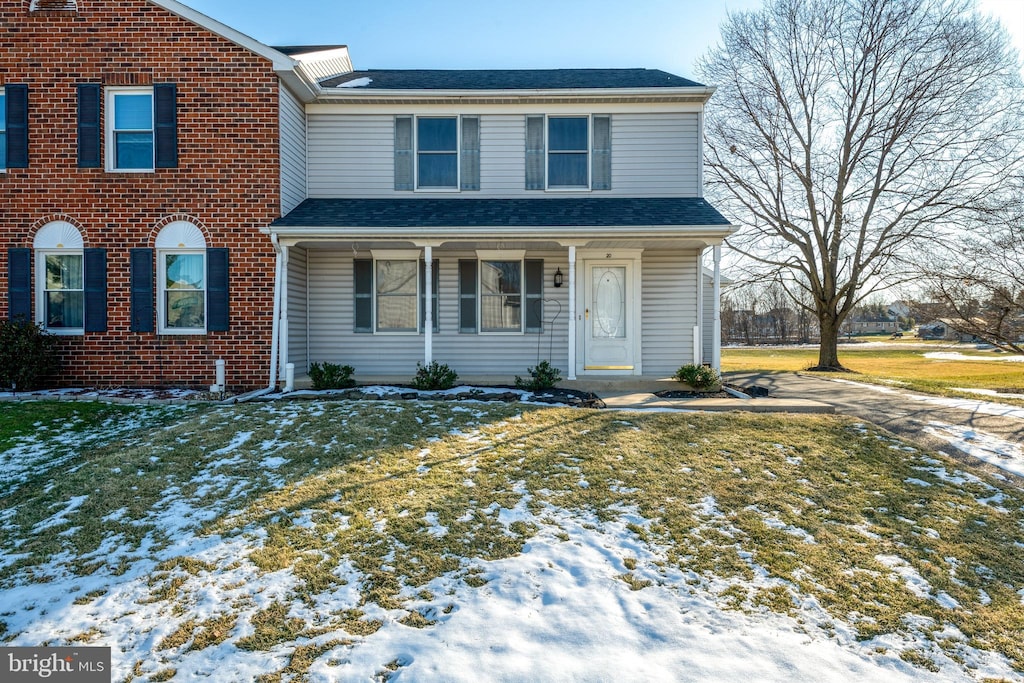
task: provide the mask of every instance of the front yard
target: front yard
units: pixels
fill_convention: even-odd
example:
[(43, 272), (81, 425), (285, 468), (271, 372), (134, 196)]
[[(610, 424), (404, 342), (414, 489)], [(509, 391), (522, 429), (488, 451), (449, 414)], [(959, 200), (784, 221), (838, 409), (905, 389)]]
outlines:
[(9, 645), (111, 645), (116, 680), (572, 680), (1021, 680), (1024, 667), (1024, 494), (1011, 484), (901, 443), (869, 426), (841, 418), (689, 413), (628, 413), (472, 403), (307, 401), (224, 406), (121, 406), (40, 403), (0, 404), (0, 640)]
[[(854, 373), (813, 373), (817, 376), (869, 382), (940, 395), (965, 398), (978, 398), (978, 393), (966, 389), (978, 389), (1000, 393), (998, 400), (1018, 405), (1024, 405), (1020, 394), (1024, 394), (1024, 364), (1019, 357), (991, 349), (981, 350), (970, 344), (955, 344), (908, 339), (893, 342), (855, 344), (840, 344), (839, 361)], [(722, 347), (722, 371), (727, 372), (765, 371), (770, 372), (799, 372), (815, 365), (818, 359), (818, 348), (809, 346), (786, 347)]]

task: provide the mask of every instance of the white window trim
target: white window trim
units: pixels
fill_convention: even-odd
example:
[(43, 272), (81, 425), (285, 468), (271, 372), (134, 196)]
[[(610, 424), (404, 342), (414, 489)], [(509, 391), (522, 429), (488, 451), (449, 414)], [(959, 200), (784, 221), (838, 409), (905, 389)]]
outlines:
[[(592, 184), (593, 131), (593, 115), (589, 114), (582, 115), (568, 114), (547, 114), (544, 121), (544, 163), (545, 187), (546, 191), (555, 193), (572, 192), (590, 192)], [(572, 118), (587, 119), (587, 145), (586, 152), (587, 158), (586, 162), (587, 182), (586, 186), (573, 186), (551, 185), (550, 180), (549, 162), (551, 153), (549, 139), (550, 122), (551, 118)]]
[[(442, 115), (433, 115), (413, 116), (412, 131), (414, 162), (414, 191), (429, 193), (456, 193), (461, 191), (462, 139), (462, 115)], [(420, 155), (418, 135), (418, 123), (420, 119), (456, 119), (456, 145), (455, 149), (456, 161), (456, 181), (454, 187), (446, 186), (420, 186), (419, 177), (419, 165)], [(436, 154), (450, 154), (450, 152), (440, 152)]]
[[(155, 96), (153, 86), (113, 86), (104, 88), (105, 168), (106, 172), (123, 173), (154, 173), (156, 161)], [(141, 94), (149, 94), (151, 101), (151, 111), (153, 118), (150, 130), (153, 140), (153, 157), (150, 167), (141, 169), (118, 168), (114, 166), (116, 158), (114, 128), (114, 99), (115, 95), (128, 93)]]
[[(207, 256), (205, 248), (158, 248), (156, 253), (157, 263), (157, 302), (158, 334), (165, 335), (206, 335), (209, 312), (209, 284), (207, 276)], [(203, 273), (204, 281), (203, 298), (204, 302), (203, 315), (204, 326), (187, 328), (179, 327), (170, 328), (166, 324), (166, 255), (184, 255), (195, 254), (203, 256)]]
[(6, 96), (4, 87), (0, 85), (0, 99), (3, 99), (0, 103), (0, 110), (3, 110), (4, 118), (4, 126), (0, 129), (5, 135), (3, 144), (4, 146), (4, 156), (5, 160), (3, 165), (0, 165), (0, 173), (7, 173), (6, 160), (6, 134), (7, 130), (6, 125)]
[[(420, 263), (423, 258), (423, 250), (371, 250), (372, 260), (372, 314), (373, 334), (384, 336), (416, 336), (420, 335), (419, 324), (422, 313), (420, 309), (420, 301), (422, 294), (420, 287)], [(417, 268), (416, 279), (416, 323), (413, 330), (382, 330), (378, 329), (377, 313), (378, 309), (377, 268), (377, 261), (410, 261), (415, 263)]]
[[(484, 336), (525, 336), (525, 250), (476, 250), (477, 261), (477, 334)], [(519, 330), (484, 330), (483, 317), (483, 301), (484, 297), (483, 286), (483, 265), (484, 261), (519, 261), (520, 280)], [(499, 295), (486, 295), (492, 297)]]
[[(35, 255), (36, 279), (36, 322), (45, 329), (48, 333), (60, 336), (82, 336), (85, 332), (84, 326), (85, 306), (84, 287), (85, 283), (84, 260), (84, 248), (65, 248), (57, 247), (55, 248), (40, 248), (34, 249)], [(48, 327), (46, 319), (47, 288), (46, 283), (46, 259), (47, 255), (76, 255), (82, 258), (83, 276), (83, 289), (70, 291), (82, 291), (83, 295), (82, 307), (83, 321), (83, 326), (74, 328), (62, 327)]]

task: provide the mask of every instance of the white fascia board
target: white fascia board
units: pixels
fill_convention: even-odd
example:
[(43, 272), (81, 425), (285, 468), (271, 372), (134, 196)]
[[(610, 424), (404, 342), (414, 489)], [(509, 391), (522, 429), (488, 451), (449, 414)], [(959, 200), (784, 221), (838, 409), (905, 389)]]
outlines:
[(151, 4), (161, 7), (270, 61), (274, 70), (290, 89), (304, 102), (311, 102), (319, 91), (317, 84), (308, 83), (295, 71), (298, 64), (295, 60), (247, 35), (189, 7), (175, 0), (148, 0)]
[(345, 99), (364, 100), (378, 99), (382, 101), (426, 99), (499, 99), (504, 100), (521, 98), (558, 99), (574, 98), (593, 100), (629, 98), (688, 99), (698, 98), (704, 103), (715, 93), (716, 87), (700, 87), (658, 88), (555, 89), (457, 90), (436, 90), (416, 89), (400, 90), (334, 87), (321, 89), (322, 99), (341, 100)]

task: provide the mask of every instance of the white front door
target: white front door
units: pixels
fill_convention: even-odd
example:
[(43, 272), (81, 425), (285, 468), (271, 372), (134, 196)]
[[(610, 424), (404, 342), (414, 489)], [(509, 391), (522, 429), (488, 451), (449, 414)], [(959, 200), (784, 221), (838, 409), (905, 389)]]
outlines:
[(635, 341), (634, 336), (635, 302), (633, 294), (633, 261), (589, 261), (584, 268), (584, 323), (583, 344), (584, 372), (623, 372), (632, 374), (635, 369), (634, 353)]

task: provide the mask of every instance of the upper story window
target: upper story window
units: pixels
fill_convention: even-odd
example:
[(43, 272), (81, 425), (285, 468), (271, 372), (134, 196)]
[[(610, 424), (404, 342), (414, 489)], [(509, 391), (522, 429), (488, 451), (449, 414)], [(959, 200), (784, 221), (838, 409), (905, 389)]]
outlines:
[(154, 167), (154, 112), (152, 88), (107, 88), (107, 150), (108, 170), (129, 171), (152, 171)]
[(549, 188), (565, 187), (570, 188), (589, 188), (588, 160), (589, 140), (589, 118), (577, 117), (548, 117), (547, 182)]
[(525, 165), (527, 190), (611, 190), (611, 117), (607, 115), (589, 115), (544, 116), (526, 116), (526, 146)]
[(458, 189), (458, 119), (454, 117), (421, 118), (416, 119), (417, 179), (417, 188), (441, 188)]
[(434, 116), (428, 117), (396, 116), (395, 121), (395, 190), (455, 191), (480, 189), (479, 151), (480, 135), (479, 116)]

